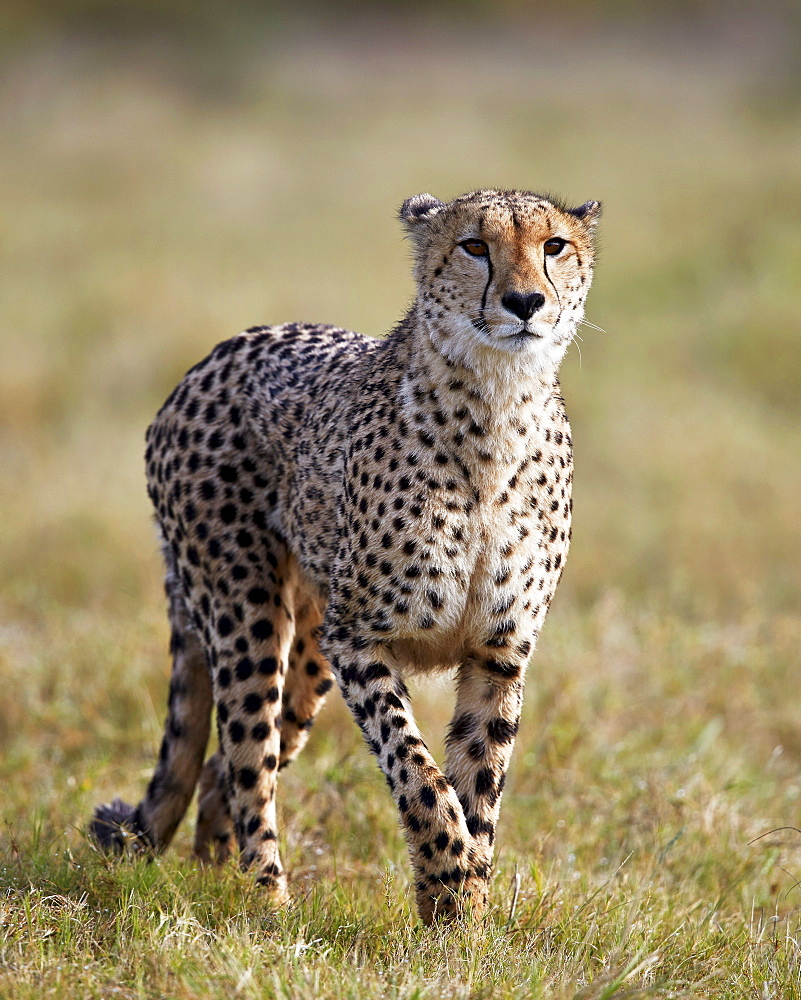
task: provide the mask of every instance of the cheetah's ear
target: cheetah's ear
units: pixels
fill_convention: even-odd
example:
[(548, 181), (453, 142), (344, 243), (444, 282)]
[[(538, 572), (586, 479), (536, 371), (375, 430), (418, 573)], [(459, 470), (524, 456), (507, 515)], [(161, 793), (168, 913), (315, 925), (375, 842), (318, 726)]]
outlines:
[(403, 204), (399, 212), (399, 219), (410, 231), (420, 222), (424, 221), (445, 206), (442, 202), (428, 193), (424, 193), (408, 198)]
[(602, 212), (602, 207), (600, 202), (591, 200), (578, 207), (570, 210), (570, 213), (583, 222), (589, 229), (594, 229), (597, 224)]

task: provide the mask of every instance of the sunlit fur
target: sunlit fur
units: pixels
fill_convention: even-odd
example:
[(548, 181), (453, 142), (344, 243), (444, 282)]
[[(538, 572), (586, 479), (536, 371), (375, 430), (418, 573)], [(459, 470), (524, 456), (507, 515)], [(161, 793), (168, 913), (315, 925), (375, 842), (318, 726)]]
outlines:
[[(446, 204), (424, 194), (404, 202), (400, 217), (414, 244), (417, 297), (407, 315), (383, 341), (325, 326), (258, 327), (221, 344), (183, 379), (148, 429), (147, 480), (164, 541), (174, 656), (169, 712), (158, 764), (143, 801), (135, 809), (118, 800), (97, 810), (91, 830), (111, 850), (132, 841), (161, 850), (170, 840), (200, 779), (201, 796), (196, 849), (201, 858), (222, 860), (234, 846), (278, 904), (289, 895), (277, 845), (275, 794), (278, 771), (297, 755), (332, 683), (337, 681), (392, 790), (409, 846), (418, 906), (424, 920), (485, 907), (500, 800), (519, 720), (524, 674), (566, 559), (570, 536), (572, 464), (571, 440), (556, 373), (581, 318), (592, 275), (595, 201), (571, 211), (531, 192), (478, 191)], [(442, 770), (434, 761), (415, 723), (404, 674), (454, 668), (458, 695)], [(212, 703), (216, 706), (220, 751), (203, 765)], [(512, 293), (540, 305), (529, 315), (516, 315)], [(489, 252), (475, 258), (460, 245), (466, 239), (482, 240)], [(559, 255), (548, 256), (543, 245), (556, 236), (566, 241)]]

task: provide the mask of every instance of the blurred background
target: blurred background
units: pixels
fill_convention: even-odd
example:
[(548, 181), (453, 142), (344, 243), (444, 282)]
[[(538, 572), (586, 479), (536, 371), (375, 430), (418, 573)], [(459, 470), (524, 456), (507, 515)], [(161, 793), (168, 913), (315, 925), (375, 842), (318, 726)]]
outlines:
[(158, 741), (168, 666), (160, 565), (143, 478), (144, 428), (181, 375), (217, 342), (255, 323), (323, 320), (380, 336), (400, 318), (413, 293), (407, 249), (394, 215), (403, 198), (424, 190), (446, 199), (478, 186), (522, 187), (604, 202), (600, 259), (586, 317), (605, 331), (586, 330), (563, 364), (563, 385), (576, 445), (574, 548), (532, 671), (532, 735), (559, 717), (560, 691), (605, 691), (602, 701), (573, 703), (576, 731), (595, 722), (611, 744), (643, 720), (677, 719), (703, 733), (711, 718), (748, 759), (764, 761), (782, 747), (789, 781), (801, 761), (798, 688), (801, 591), (801, 10), (797, 3), (625, 0), (297, 4), (280, 8), (247, 0), (226, 4), (147, 0), (126, 4), (5, 0), (0, 15), (0, 678), (0, 733), (6, 817), (25, 824), (31, 801), (77, 824), (102, 788), (138, 795)]

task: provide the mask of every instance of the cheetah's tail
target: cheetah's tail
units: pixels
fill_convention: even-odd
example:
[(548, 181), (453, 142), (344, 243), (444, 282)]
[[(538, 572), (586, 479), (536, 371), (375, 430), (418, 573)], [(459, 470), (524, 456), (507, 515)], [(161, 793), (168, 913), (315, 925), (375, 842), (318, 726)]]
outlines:
[(150, 847), (150, 840), (139, 820), (137, 807), (132, 806), (116, 797), (112, 802), (98, 806), (89, 825), (89, 835), (104, 852), (112, 854), (122, 854), (129, 850), (141, 850)]

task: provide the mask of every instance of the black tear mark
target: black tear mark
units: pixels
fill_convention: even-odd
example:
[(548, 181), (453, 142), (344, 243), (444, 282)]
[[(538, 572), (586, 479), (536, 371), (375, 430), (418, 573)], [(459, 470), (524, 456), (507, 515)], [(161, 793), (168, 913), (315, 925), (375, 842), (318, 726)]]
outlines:
[(547, 255), (543, 254), (543, 261), (544, 271), (547, 279), (553, 289), (555, 293), (561, 314), (562, 308), (561, 304), (561, 300), (557, 289), (549, 275), (547, 263)]
[(484, 314), (488, 292), (493, 279), (493, 271), (492, 262), (489, 254), (486, 259), (488, 268), (488, 278), (482, 297), (481, 303), (480, 318), (483, 324), (486, 324)]
[[(487, 329), (484, 315), (489, 288), (492, 282), (494, 273), (490, 254), (488, 253), (486, 258), (488, 269), (488, 278), (483, 292), (479, 317), (482, 325), (485, 330)], [(488, 208), (484, 208), (481, 214), (479, 228), (479, 232), (482, 236), (484, 232), (484, 224)]]

